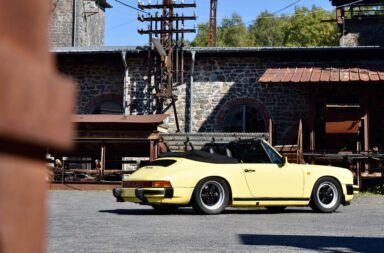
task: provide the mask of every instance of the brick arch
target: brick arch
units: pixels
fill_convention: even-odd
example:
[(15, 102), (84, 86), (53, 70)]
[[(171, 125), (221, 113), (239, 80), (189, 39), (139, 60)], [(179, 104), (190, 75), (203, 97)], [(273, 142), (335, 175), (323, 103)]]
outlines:
[(215, 121), (215, 130), (218, 131), (222, 131), (225, 115), (232, 109), (238, 106), (245, 105), (255, 108), (258, 111), (263, 115), (264, 121), (266, 125), (265, 126), (267, 129), (267, 125), (270, 118), (270, 114), (267, 109), (265, 105), (262, 102), (255, 98), (249, 97), (237, 97), (239, 98), (232, 99), (226, 102), (220, 109), (216, 116)]
[(123, 109), (123, 97), (122, 95), (112, 94), (104, 94), (96, 97), (92, 100), (85, 106), (84, 111), (85, 114), (89, 114), (91, 113), (99, 106), (103, 103), (106, 102), (113, 102), (119, 104)]

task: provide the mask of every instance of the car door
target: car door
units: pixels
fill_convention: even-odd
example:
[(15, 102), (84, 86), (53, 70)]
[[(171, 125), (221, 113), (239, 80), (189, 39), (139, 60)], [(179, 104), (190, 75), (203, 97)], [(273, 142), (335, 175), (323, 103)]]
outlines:
[(284, 158), (281, 156), (265, 142), (259, 141), (261, 142), (254, 142), (251, 146), (249, 143), (241, 148), (242, 158), (241, 160), (243, 172), (252, 196), (263, 199), (278, 199), (285, 200), (300, 198), (303, 196), (303, 192), (304, 178), (302, 169), (294, 164), (285, 163)]

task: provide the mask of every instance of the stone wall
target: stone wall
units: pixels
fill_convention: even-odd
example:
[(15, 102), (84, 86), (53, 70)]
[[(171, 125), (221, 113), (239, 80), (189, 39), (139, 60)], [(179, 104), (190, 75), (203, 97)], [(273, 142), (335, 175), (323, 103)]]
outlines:
[[(310, 84), (306, 83), (290, 84), (275, 83), (267, 85), (256, 82), (267, 68), (279, 66), (297, 66), (297, 64), (308, 66), (320, 64), (318, 60), (304, 59), (301, 55), (293, 58), (283, 58), (279, 56), (247, 57), (233, 55), (225, 56), (197, 54), (194, 73), (192, 111), (192, 132), (221, 132), (223, 128), (223, 120), (227, 112), (238, 105), (249, 105), (261, 112), (267, 127), (268, 120), (272, 118), (274, 129), (274, 144), (294, 144), (297, 140), (297, 134), (299, 119), (303, 120), (305, 131), (308, 131), (310, 101), (315, 95), (316, 103), (325, 103), (327, 95), (342, 95), (360, 97), (362, 93), (369, 86), (360, 82), (349, 85), (338, 83), (325, 83)], [(75, 78), (78, 82), (79, 96), (78, 113), (90, 114), (98, 104), (108, 101), (116, 101), (123, 107), (124, 89), (124, 82), (128, 90), (127, 112), (131, 114), (151, 114), (155, 112), (154, 90), (149, 90), (146, 54), (127, 53), (126, 59), (128, 70), (126, 77), (121, 51), (112, 53), (106, 52), (99, 53), (71, 54), (59, 55), (59, 65), (61, 71)], [(189, 132), (190, 118), (190, 91), (191, 83), (190, 79), (191, 61), (190, 55), (186, 53), (185, 64), (185, 82), (175, 87), (174, 93), (177, 97), (177, 110), (181, 132)], [(384, 125), (383, 116), (384, 106), (380, 99), (384, 93), (379, 82), (369, 87), (371, 91), (371, 95), (369, 107), (371, 111), (371, 131), (373, 139), (377, 139), (384, 142), (384, 134), (374, 129), (383, 129)], [(175, 119), (172, 106), (163, 112), (171, 115), (164, 123), (170, 133), (176, 131)], [(337, 67), (340, 61), (326, 58), (321, 63)], [(355, 61), (358, 66), (367, 66), (369, 62)], [(380, 65), (384, 62), (380, 61), (374, 64)]]
[[(292, 85), (276, 84), (267, 86), (259, 84), (257, 81), (267, 68), (268, 62), (263, 61), (259, 58), (249, 57), (242, 58), (238, 57), (207, 57), (198, 55), (195, 64), (193, 91), (192, 120), (192, 132), (218, 132), (222, 131), (222, 118), (231, 107), (241, 104), (246, 104), (251, 105), (263, 113), (266, 124), (266, 130), (269, 117), (273, 120), (278, 139), (289, 141), (290, 132), (295, 132), (300, 119), (306, 119), (308, 116), (308, 110), (309, 106), (307, 89), (301, 85)], [(187, 74), (185, 83), (177, 88), (176, 93), (178, 95), (177, 108), (181, 130), (189, 131), (189, 110), (190, 102), (189, 98), (190, 86), (190, 61), (186, 61), (186, 68)], [(172, 115), (167, 123), (171, 131), (175, 130), (173, 114), (170, 109), (168, 113)]]
[[(81, 47), (88, 46), (102, 46), (104, 43), (104, 33), (105, 11), (104, 7), (97, 5), (95, 1), (88, 1), (76, 0), (76, 11), (75, 42), (75, 46)], [(54, 0), (52, 4), (51, 19), (49, 30), (49, 33), (52, 47), (69, 47), (73, 46), (73, 0)]]
[(359, 20), (347, 20), (345, 26), (344, 34), (340, 37), (340, 46), (384, 46), (384, 20), (380, 19), (374, 19), (374, 21), (366, 20), (361, 21)]
[(49, 35), (51, 42), (52, 47), (59, 47), (72, 46), (72, 5), (72, 0), (53, 0), (52, 3), (52, 7), (50, 24), (49, 29)]
[[(268, 62), (259, 58), (217, 57), (206, 57), (200, 56), (195, 63), (193, 94), (192, 119), (192, 132), (222, 132), (222, 119), (227, 111), (238, 104), (249, 104), (261, 111), (264, 115), (266, 124), (269, 118), (273, 119), (276, 139), (282, 142), (295, 142), (291, 137), (296, 137), (299, 119), (308, 119), (308, 90), (301, 85), (292, 85), (276, 84), (267, 86), (257, 83), (258, 78), (263, 74), (268, 66)], [(89, 114), (100, 102), (113, 101), (119, 101), (123, 107), (124, 81), (124, 69), (121, 54), (112, 55), (102, 54), (100, 55), (64, 55), (59, 57), (59, 65), (60, 71), (73, 77), (78, 83), (79, 99), (77, 112), (83, 114)], [(148, 90), (147, 62), (145, 57), (135, 56), (127, 56), (129, 97), (128, 112), (132, 114), (150, 114), (155, 112), (154, 97), (154, 91)], [(190, 80), (190, 69), (191, 65), (190, 58), (186, 57), (186, 67), (185, 83), (175, 87), (175, 93), (177, 97), (177, 109), (180, 127), (182, 132), (189, 132)], [(164, 123), (170, 133), (177, 131), (172, 106), (163, 112), (171, 115)]]
[(116, 55), (88, 55), (85, 57), (81, 55), (73, 56), (60, 56), (58, 59), (59, 70), (63, 73), (70, 76), (75, 79), (78, 85), (78, 96), (77, 113), (84, 114), (90, 114), (92, 111), (99, 103), (111, 101), (117, 102), (123, 106), (123, 91), (124, 69), (120, 54)]
[[(122, 55), (119, 52), (114, 54), (107, 54), (93, 55), (89, 54), (83, 55), (60, 55), (58, 58), (59, 71), (70, 76), (76, 80), (78, 84), (78, 106), (77, 111), (81, 114), (90, 114), (96, 106), (103, 102), (114, 102), (119, 103), (123, 108), (124, 86), (125, 72)], [(147, 66), (145, 57), (127, 57), (128, 71), (127, 86), (129, 98), (128, 110), (130, 114), (150, 114), (154, 112), (152, 104), (154, 99), (154, 95), (149, 95), (153, 93), (148, 89)]]

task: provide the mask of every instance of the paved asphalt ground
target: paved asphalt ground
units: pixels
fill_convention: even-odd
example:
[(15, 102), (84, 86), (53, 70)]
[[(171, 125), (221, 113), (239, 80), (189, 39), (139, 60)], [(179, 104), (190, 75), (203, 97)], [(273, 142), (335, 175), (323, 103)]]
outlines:
[(339, 252), (364, 252), (369, 253), (384, 252), (384, 197), (357, 197), (350, 206), (345, 207), (341, 206), (336, 213), (328, 214), (313, 213), (310, 208), (288, 208), (285, 212), (276, 214), (269, 213), (264, 209), (228, 209), (224, 214), (213, 216), (196, 215), (191, 208), (185, 208), (172, 215), (159, 215), (149, 207), (125, 203), (116, 203), (110, 191), (88, 192), (64, 191), (51, 191), (48, 196), (48, 206), (49, 212), (47, 238), (47, 252), (148, 252)]

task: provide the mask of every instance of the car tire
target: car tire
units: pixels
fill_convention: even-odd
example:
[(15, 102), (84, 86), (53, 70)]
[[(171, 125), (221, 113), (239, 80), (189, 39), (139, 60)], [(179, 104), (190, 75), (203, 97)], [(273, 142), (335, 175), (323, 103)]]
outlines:
[(229, 201), (229, 188), (227, 184), (223, 179), (217, 178), (206, 178), (198, 183), (195, 188), (194, 193), (192, 199), (192, 205), (194, 209), (197, 213), (213, 215), (222, 213), (227, 206)]
[(313, 210), (318, 212), (329, 213), (334, 212), (340, 205), (342, 198), (342, 191), (339, 183), (334, 178), (326, 177), (318, 180), (315, 185), (312, 192), (310, 205)]
[(174, 205), (168, 205), (162, 204), (164, 205), (151, 205), (154, 210), (159, 213), (166, 214), (173, 213), (177, 211), (179, 207), (180, 206)]
[(274, 213), (278, 213), (283, 212), (286, 208), (286, 206), (265, 206), (266, 209), (270, 212)]

